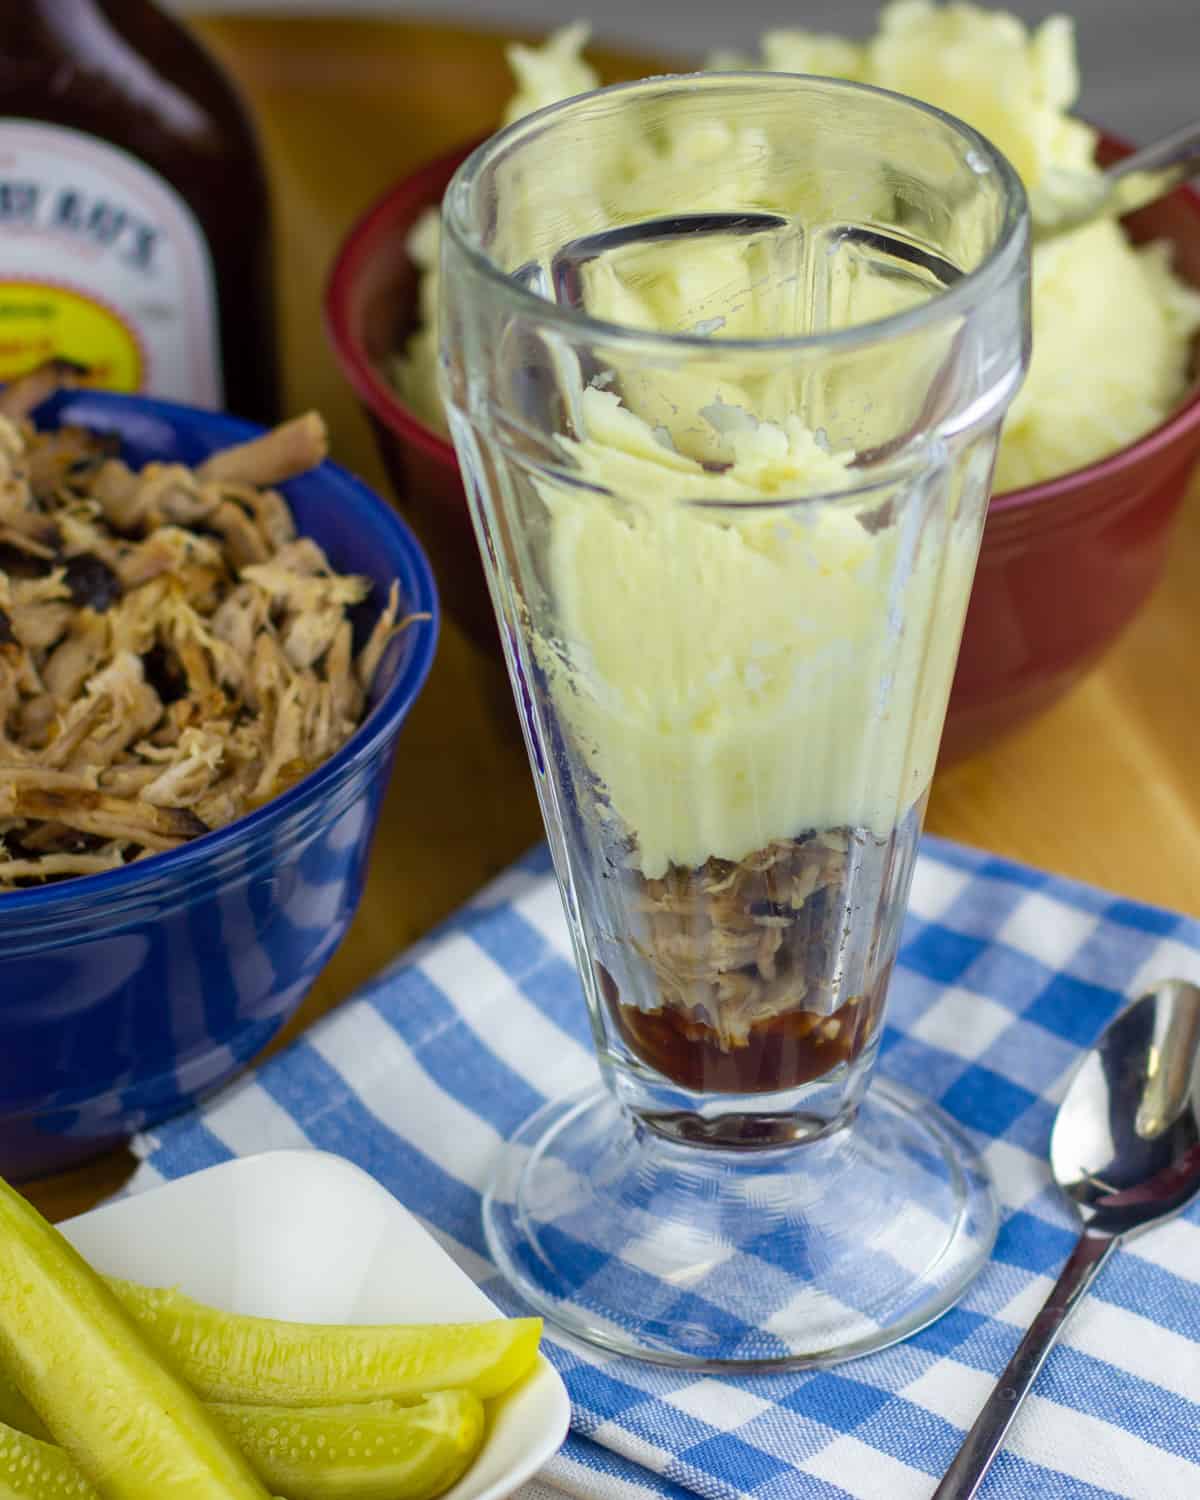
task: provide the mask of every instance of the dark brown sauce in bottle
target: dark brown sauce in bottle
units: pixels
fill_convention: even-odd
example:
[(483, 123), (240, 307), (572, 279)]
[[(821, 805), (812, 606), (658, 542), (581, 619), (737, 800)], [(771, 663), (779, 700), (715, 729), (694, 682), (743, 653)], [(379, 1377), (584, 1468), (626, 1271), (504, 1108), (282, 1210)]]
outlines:
[(267, 423), (277, 418), (278, 404), (267, 184), (253, 129), (239, 98), (219, 66), (181, 24), (148, 0), (10, 0), (0, 8), (0, 380), (8, 378), (56, 353), (91, 366), (98, 384), (215, 406)]

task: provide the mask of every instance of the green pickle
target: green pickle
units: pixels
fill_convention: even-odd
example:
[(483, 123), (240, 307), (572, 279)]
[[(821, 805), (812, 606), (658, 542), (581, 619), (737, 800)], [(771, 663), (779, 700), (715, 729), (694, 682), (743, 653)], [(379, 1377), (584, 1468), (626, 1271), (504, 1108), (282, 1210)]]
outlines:
[(149, 1348), (105, 1284), (74, 1249), (20, 1194), (0, 1179), (0, 1359), (22, 1393), (87, 1481), (101, 1488), (107, 1500), (266, 1500), (267, 1493), (242, 1454), (185, 1383)]
[[(364, 1403), (357, 1406), (307, 1409), (222, 1405), (209, 1408), (269, 1489), (285, 1500), (430, 1500), (456, 1482), (478, 1452), (484, 1436), (484, 1412), (479, 1398), (466, 1391), (437, 1392), (416, 1405), (402, 1407), (390, 1402)], [(0, 1500), (98, 1500), (98, 1494), (63, 1449), (0, 1424)]]
[(46, 1441), (53, 1441), (44, 1424), (6, 1373), (0, 1368), (0, 1428), (7, 1427)]
[(542, 1326), (539, 1318), (501, 1319), (477, 1323), (413, 1325), (333, 1325), (294, 1323), (223, 1312), (198, 1303), (175, 1289), (153, 1289), (110, 1278), (108, 1284), (144, 1334), (201, 1397), (209, 1401), (292, 1407), (337, 1405), (375, 1399), (406, 1399), (441, 1390), (467, 1389), (484, 1400), (503, 1393), (531, 1369), (536, 1358)]
[(0, 1500), (98, 1500), (97, 1491), (81, 1474), (78, 1467), (63, 1449), (0, 1423)]
[(503, 1394), (530, 1371), (537, 1356), (542, 1320), (534, 1318), (440, 1325), (336, 1325), (292, 1323), (220, 1312), (173, 1290), (158, 1290), (99, 1276), (24, 1198), (0, 1179), (0, 1500), (271, 1500), (431, 1500), (457, 1482), (482, 1447), (486, 1427), (483, 1400)]
[(480, 1398), (467, 1391), (436, 1392), (414, 1407), (385, 1402), (310, 1409), (288, 1407), (215, 1404), (211, 1407), (266, 1484), (288, 1500), (429, 1500), (456, 1483), (478, 1452), (484, 1437), (484, 1411)]

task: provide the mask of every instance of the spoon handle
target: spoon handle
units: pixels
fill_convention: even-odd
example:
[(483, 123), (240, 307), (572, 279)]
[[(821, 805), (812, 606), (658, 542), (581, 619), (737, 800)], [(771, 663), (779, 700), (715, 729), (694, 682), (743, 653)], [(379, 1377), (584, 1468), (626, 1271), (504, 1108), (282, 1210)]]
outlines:
[(1111, 183), (1135, 173), (1173, 170), (1174, 180), (1180, 181), (1200, 171), (1200, 121), (1195, 121), (1108, 167), (1105, 174)]
[(1063, 1325), (1086, 1292), (1117, 1243), (1116, 1237), (1086, 1232), (1079, 1239), (1048, 1298), (1021, 1341), (931, 1500), (970, 1500), (975, 1495), (1012, 1422), (1019, 1405), (1029, 1391)]

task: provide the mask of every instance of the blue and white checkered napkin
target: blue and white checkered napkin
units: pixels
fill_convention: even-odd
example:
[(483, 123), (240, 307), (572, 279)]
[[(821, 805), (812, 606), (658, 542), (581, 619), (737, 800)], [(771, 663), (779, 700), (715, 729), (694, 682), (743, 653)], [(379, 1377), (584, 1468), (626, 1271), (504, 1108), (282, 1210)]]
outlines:
[[(695, 1376), (549, 1344), (573, 1398), (573, 1433), (541, 1484), (594, 1500), (703, 1496), (708, 1500), (926, 1500), (1063, 1261), (1076, 1231), (1049, 1178), (1046, 1155), (1053, 1110), (1075, 1059), (1124, 1000), (1168, 975), (1200, 979), (1200, 924), (929, 838), (917, 869), (910, 917), (892, 993), (881, 1070), (937, 1100), (975, 1136), (993, 1170), (1007, 1215), (991, 1262), (956, 1309), (900, 1346), (829, 1371), (731, 1380)], [(290, 1048), (206, 1106), (139, 1140), (139, 1188), (254, 1150), (311, 1145), (356, 1160), (421, 1217), (498, 1302), (507, 1300), (484, 1256), (479, 1199), (500, 1142), (548, 1096), (585, 1086), (596, 1077), (583, 1005), (546, 851), (538, 850), (508, 871), (445, 925)], [(981, 1492), (982, 1500), (1200, 1499), (1200, 1209), (1120, 1251), (1065, 1333)]]

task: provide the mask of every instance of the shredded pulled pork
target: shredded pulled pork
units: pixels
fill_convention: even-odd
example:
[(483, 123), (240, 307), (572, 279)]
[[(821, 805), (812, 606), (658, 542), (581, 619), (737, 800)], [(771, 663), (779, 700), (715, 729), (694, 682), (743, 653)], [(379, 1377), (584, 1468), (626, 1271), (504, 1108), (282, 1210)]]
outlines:
[(263, 804), (331, 756), (363, 718), (374, 673), (389, 640), (418, 616), (399, 619), (398, 585), (356, 653), (351, 611), (368, 597), (370, 580), (335, 573), (317, 542), (298, 535), (287, 502), (274, 486), (319, 464), (327, 450), (324, 423), (311, 413), (248, 443), (217, 453), (196, 469), (157, 462), (134, 471), (117, 456), (109, 438), (79, 429), (35, 431), (27, 414), (70, 373), (53, 366), (0, 392), (0, 891), (112, 869), (143, 855), (176, 847)]
[[(829, 1008), (829, 995), (815, 993), (821, 989), (830, 944), (822, 895), (845, 881), (849, 843), (848, 832), (837, 830), (775, 843), (737, 863), (713, 859), (697, 870), (670, 869), (662, 879), (643, 881), (637, 901), (646, 923), (646, 940), (638, 945), (654, 973), (664, 1006), (714, 1033), (723, 1049), (746, 1046), (752, 1028), (795, 1009), (811, 1009), (814, 1027)], [(810, 959), (808, 967), (797, 963), (798, 954)]]

